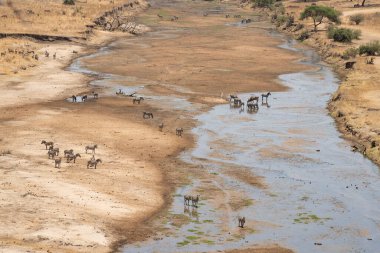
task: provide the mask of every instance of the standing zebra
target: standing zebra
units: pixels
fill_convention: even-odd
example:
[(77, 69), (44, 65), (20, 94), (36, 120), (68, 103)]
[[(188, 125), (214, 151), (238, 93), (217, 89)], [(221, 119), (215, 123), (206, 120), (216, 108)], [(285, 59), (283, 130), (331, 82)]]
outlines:
[(263, 94), (261, 95), (262, 97), (262, 103), (264, 103), (264, 99), (265, 97), (266, 101), (265, 103), (269, 102), (268, 101), (268, 98), (271, 94), (269, 91), (267, 94)]
[(89, 145), (85, 147), (86, 154), (88, 150), (92, 150), (92, 153), (95, 153), (95, 149), (99, 148), (98, 147), (96, 143), (95, 145)]

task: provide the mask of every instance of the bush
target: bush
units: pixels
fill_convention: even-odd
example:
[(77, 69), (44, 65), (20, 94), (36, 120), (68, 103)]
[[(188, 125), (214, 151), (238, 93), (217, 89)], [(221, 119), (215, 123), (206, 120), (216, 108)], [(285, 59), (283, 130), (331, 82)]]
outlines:
[(358, 53), (358, 49), (356, 48), (349, 48), (347, 49), (343, 52), (342, 57), (343, 59), (347, 60), (351, 58), (355, 58), (356, 57)]
[(310, 37), (310, 33), (306, 30), (304, 30), (304, 32), (303, 30), (299, 36), (298, 36), (297, 40), (302, 41), (303, 41), (309, 38)]
[(360, 14), (355, 14), (357, 15), (350, 16), (350, 18), (349, 18), (351, 22), (353, 22), (357, 25), (359, 25), (364, 19), (364, 15)]
[(359, 47), (359, 54), (362, 55), (364, 54), (372, 56), (379, 55), (380, 53), (380, 42), (378, 41), (373, 41)]
[(68, 5), (75, 5), (75, 0), (64, 0), (63, 3), (63, 4)]
[(361, 34), (360, 30), (354, 30), (346, 28), (337, 28), (333, 26), (330, 26), (328, 29), (328, 38), (338, 42), (343, 42), (347, 43), (352, 41), (354, 39), (359, 39), (359, 38)]
[(270, 8), (274, 3), (276, 1), (272, 0), (252, 0), (256, 7), (266, 8)]

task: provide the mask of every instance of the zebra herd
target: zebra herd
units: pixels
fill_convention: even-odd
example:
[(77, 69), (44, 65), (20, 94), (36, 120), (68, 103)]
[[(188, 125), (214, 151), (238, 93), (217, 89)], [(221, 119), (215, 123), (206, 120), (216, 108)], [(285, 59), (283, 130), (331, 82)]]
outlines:
[[(55, 147), (54, 148), (54, 143), (55, 142), (42, 140), (41, 144), (45, 145), (45, 149), (49, 151), (47, 152), (48, 156), (48, 159), (53, 159), (54, 161), (54, 167), (60, 169), (61, 167), (62, 159), (64, 158), (65, 158), (67, 163), (71, 162), (75, 163), (77, 158), (82, 156), (78, 153), (75, 154), (73, 149), (65, 150), (64, 149), (64, 154), (63, 158), (62, 157), (58, 157), (60, 152), (59, 148)], [(96, 143), (95, 145), (89, 145), (85, 147), (85, 151), (87, 155), (88, 150), (91, 150), (93, 155), (91, 159), (87, 162), (87, 169), (92, 168), (96, 169), (98, 163), (100, 163), (103, 161), (100, 159), (96, 159), (94, 154), (97, 147), (98, 147)]]
[[(245, 105), (247, 106), (247, 111), (250, 112), (257, 112), (259, 109), (259, 97), (257, 96), (252, 96), (248, 99), (246, 103), (242, 102), (242, 100), (236, 95), (229, 95), (229, 99), (230, 107), (239, 108), (242, 110), (240, 111), (244, 111)], [(269, 107), (268, 101), (268, 97), (272, 94), (269, 92), (265, 94), (263, 94), (261, 95), (262, 105), (267, 105), (265, 106)], [(264, 100), (265, 98), (265, 102)]]

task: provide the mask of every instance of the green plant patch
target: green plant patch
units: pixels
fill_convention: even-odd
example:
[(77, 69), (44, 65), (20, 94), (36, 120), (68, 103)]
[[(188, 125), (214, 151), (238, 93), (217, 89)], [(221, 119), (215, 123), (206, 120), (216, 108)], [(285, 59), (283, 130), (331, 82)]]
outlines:
[(177, 246), (182, 247), (187, 245), (191, 242), (189, 241), (185, 240), (181, 242), (179, 242), (178, 241)]

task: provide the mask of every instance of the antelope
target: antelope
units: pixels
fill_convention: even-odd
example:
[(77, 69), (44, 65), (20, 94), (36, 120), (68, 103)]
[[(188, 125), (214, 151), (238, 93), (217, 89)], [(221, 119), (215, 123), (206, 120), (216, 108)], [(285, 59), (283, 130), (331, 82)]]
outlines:
[(153, 120), (153, 113), (149, 112), (143, 112), (143, 117), (144, 119), (149, 118), (147, 119), (152, 118)]
[(87, 169), (91, 168), (89, 167), (94, 167), (96, 169), (98, 163), (102, 162), (101, 159), (96, 159), (95, 161), (93, 160), (89, 160), (87, 163)]
[(183, 129), (184, 128), (177, 128), (176, 131), (176, 135), (180, 137), (182, 137)]
[(85, 95), (81, 97), (81, 101), (84, 102), (86, 101), (88, 97), (86, 96), (88, 95)]
[(79, 157), (81, 157), (79, 153), (75, 154), (77, 155), (71, 154), (70, 153), (67, 157), (67, 163), (71, 162), (72, 160), (75, 164), (76, 161), (76, 158)]
[(188, 195), (184, 195), (184, 205), (188, 205), (189, 207), (190, 203), (190, 200), (192, 200), (192, 196)]
[(55, 158), (54, 163), (55, 161), (55, 168), (59, 168), (60, 170), (61, 166), (61, 160), (63, 159), (59, 158)]
[(366, 61), (367, 64), (374, 64), (374, 62), (375, 58), (373, 57), (369, 57), (371, 58), (367, 58)]
[(92, 150), (92, 153), (95, 153), (95, 149), (98, 148), (97, 144), (93, 145), (92, 146), (90, 145), (86, 146), (85, 148), (86, 154), (88, 150)]
[(71, 154), (73, 155), (74, 154), (73, 149), (69, 149), (71, 150), (64, 150), (64, 157), (66, 157)]
[(161, 131), (162, 133), (164, 125), (162, 122), (159, 126), (159, 131)]
[(139, 105), (141, 101), (145, 99), (142, 97), (137, 97), (139, 98), (136, 97), (134, 98), (133, 99), (133, 104), (138, 103)]
[(267, 94), (263, 94), (261, 95), (262, 97), (262, 103), (264, 103), (264, 97), (266, 100), (266, 104), (268, 99), (268, 98), (271, 94), (269, 91)]
[(46, 150), (47, 150), (49, 146), (53, 146), (54, 144), (54, 143), (49, 141), (49, 142), (44, 141), (46, 140), (42, 140), (41, 144), (45, 144), (46, 148)]
[(197, 197), (192, 196), (191, 198), (192, 202), (192, 206), (197, 207), (198, 207), (197, 204), (198, 204), (200, 195), (195, 196)]
[(94, 99), (98, 99), (98, 93), (92, 92), (93, 96)]
[(245, 217), (240, 217), (239, 215), (238, 220), (238, 227), (244, 228), (245, 221)]
[(73, 96), (70, 98), (72, 98), (72, 102), (77, 102), (77, 99), (75, 95), (71, 95)]
[(53, 159), (54, 159), (54, 158), (56, 154), (56, 152), (52, 150), (48, 150), (47, 155), (48, 153), (48, 159), (51, 159), (49, 158)]

